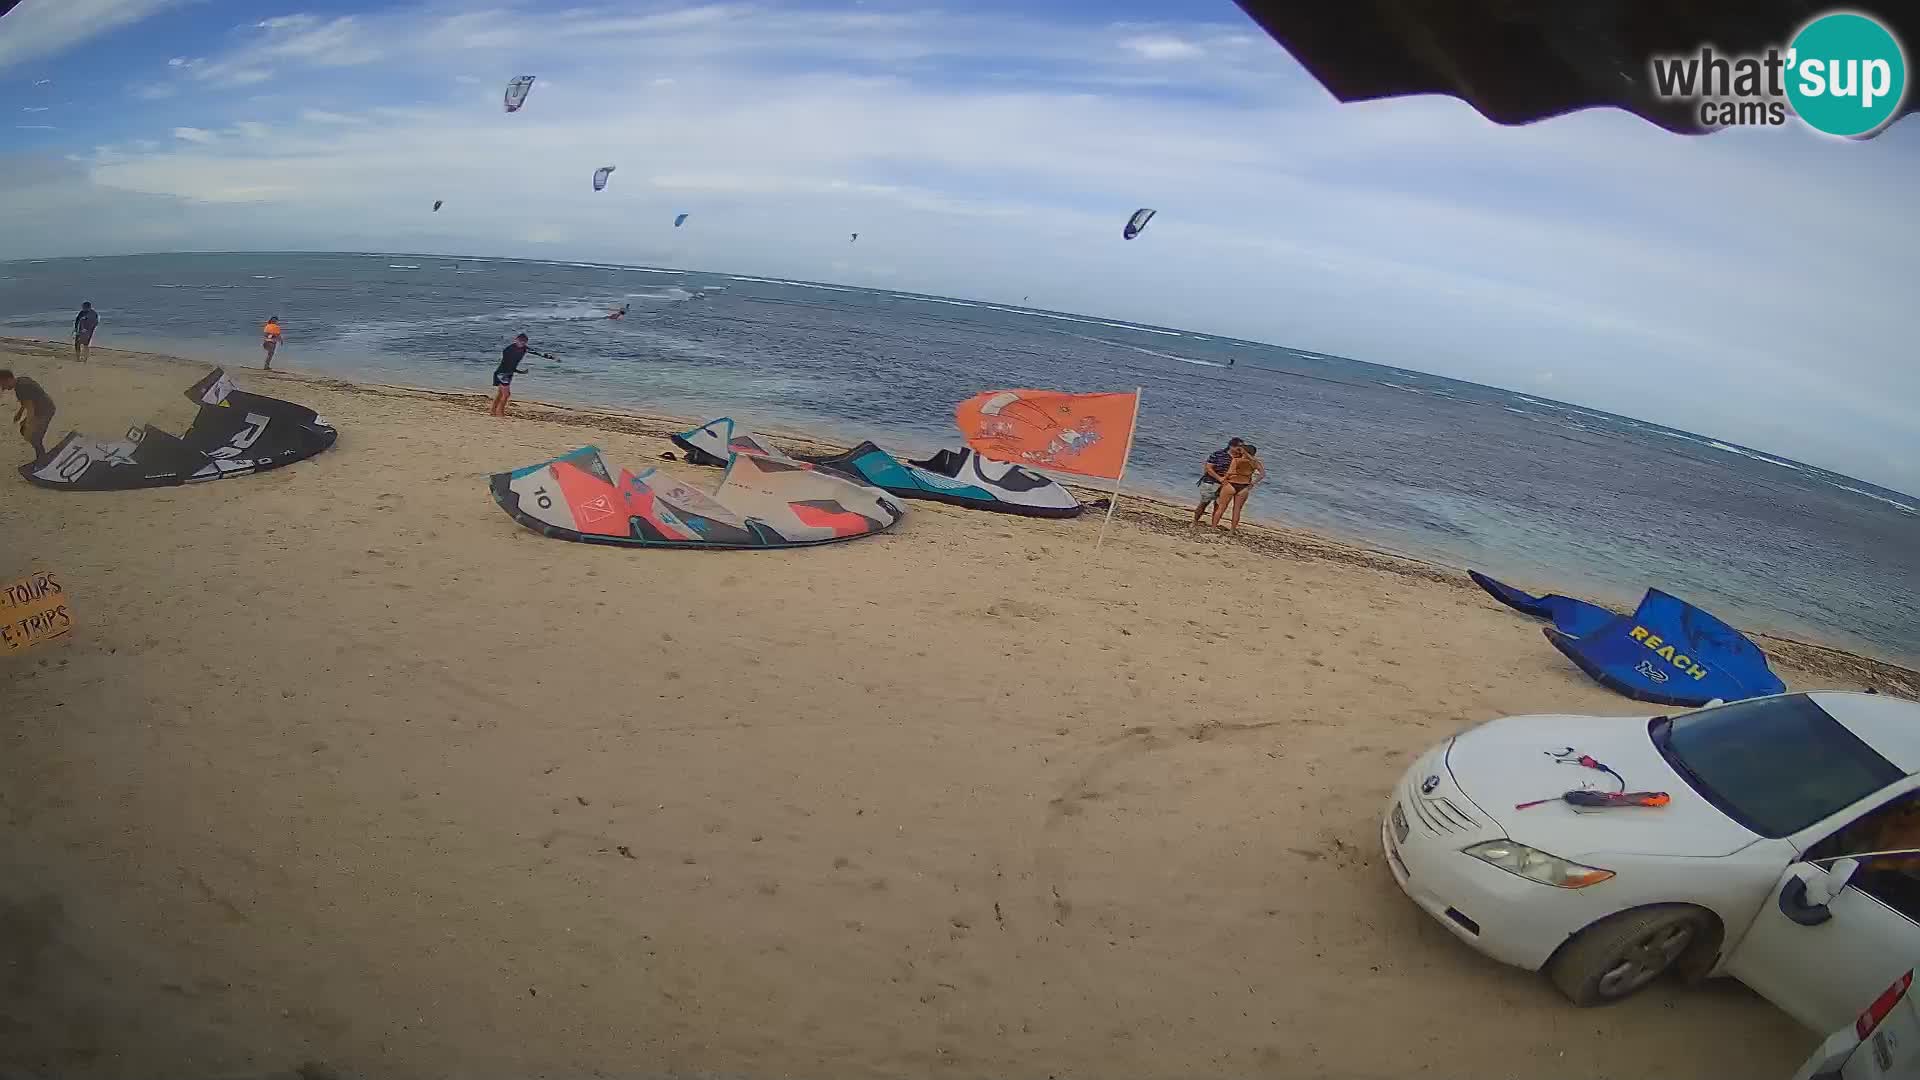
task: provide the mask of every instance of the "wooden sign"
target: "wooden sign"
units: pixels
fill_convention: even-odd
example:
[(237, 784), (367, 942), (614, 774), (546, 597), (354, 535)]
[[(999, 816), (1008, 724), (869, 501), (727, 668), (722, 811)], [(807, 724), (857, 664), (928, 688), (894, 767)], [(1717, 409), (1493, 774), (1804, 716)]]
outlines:
[(40, 571), (0, 586), (0, 645), (8, 652), (20, 651), (42, 642), (63, 636), (70, 632), (73, 620), (67, 603), (68, 597), (56, 574), (50, 571)]

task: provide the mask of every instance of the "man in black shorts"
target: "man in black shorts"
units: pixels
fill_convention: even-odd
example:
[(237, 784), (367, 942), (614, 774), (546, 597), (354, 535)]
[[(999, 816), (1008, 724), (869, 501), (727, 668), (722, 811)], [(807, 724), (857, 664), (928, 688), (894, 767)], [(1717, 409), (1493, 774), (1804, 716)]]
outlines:
[(84, 302), (74, 321), (74, 353), (76, 361), (83, 362), (90, 357), (90, 343), (98, 324), (98, 315), (90, 302)]
[(1220, 477), (1224, 476), (1231, 462), (1231, 449), (1244, 444), (1244, 440), (1238, 437), (1232, 437), (1226, 447), (1210, 455), (1203, 466), (1203, 473), (1198, 482), (1201, 498), (1193, 513), (1193, 524), (1199, 525), (1203, 515), (1210, 507), (1220, 493)]
[(17, 376), (10, 370), (0, 368), (0, 391), (12, 390), (19, 404), (13, 419), (22, 435), (35, 449), (34, 465), (45, 459), (47, 455), (44, 439), (56, 409), (50, 397), (34, 379)]
[(502, 359), (493, 376), (493, 384), (497, 389), (489, 411), (491, 416), (504, 417), (511, 394), (510, 388), (513, 376), (522, 372), (519, 362), (530, 352), (551, 360), (557, 359), (551, 355), (530, 350), (528, 336), (523, 333), (516, 336), (513, 342), (503, 349)]

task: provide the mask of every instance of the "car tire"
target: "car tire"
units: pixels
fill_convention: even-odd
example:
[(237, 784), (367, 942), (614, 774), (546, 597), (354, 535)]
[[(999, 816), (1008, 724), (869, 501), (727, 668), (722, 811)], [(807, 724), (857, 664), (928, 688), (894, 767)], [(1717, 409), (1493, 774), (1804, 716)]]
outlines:
[(1713, 925), (1706, 911), (1685, 904), (1652, 905), (1621, 912), (1594, 923), (1563, 944), (1546, 966), (1546, 973), (1561, 992), (1577, 1006), (1587, 1007), (1611, 1004), (1626, 999), (1680, 965), (1683, 959), (1706, 939)]

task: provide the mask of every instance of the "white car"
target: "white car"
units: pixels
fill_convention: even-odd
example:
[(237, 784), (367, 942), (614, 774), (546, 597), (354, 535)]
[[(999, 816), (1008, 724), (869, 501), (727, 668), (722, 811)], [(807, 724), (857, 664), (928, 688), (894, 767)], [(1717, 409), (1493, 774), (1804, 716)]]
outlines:
[[(1778, 695), (1661, 716), (1518, 716), (1491, 721), (1448, 740), (1417, 758), (1387, 801), (1381, 835), (1393, 876), (1409, 897), (1467, 944), (1501, 962), (1545, 973), (1577, 1005), (1598, 1005), (1625, 998), (1669, 970), (1695, 976), (1734, 975), (1817, 1033), (1855, 1022), (1856, 1012), (1920, 961), (1920, 838), (1920, 775), (1920, 705), (1883, 695), (1834, 692)], [(1666, 793), (1665, 805), (1575, 806), (1559, 797), (1573, 789)]]
[(1794, 1076), (1794, 1080), (1913, 1080), (1920, 1077), (1920, 1007), (1912, 991), (1914, 972), (1909, 970), (1872, 1001), (1855, 1021), (1832, 1034)]

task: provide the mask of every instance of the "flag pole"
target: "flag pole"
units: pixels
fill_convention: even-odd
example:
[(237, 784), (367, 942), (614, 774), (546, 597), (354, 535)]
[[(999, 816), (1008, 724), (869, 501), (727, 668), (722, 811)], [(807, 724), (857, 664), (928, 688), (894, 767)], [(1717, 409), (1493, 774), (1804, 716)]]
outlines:
[(1143, 387), (1137, 387), (1135, 393), (1136, 400), (1125, 449), (1121, 466), (1115, 479), (1114, 487), (1109, 499), (1109, 505), (1096, 541), (1095, 553), (1100, 550), (1109, 526), (1120, 495), (1120, 491), (1129, 460), (1136, 430)]

